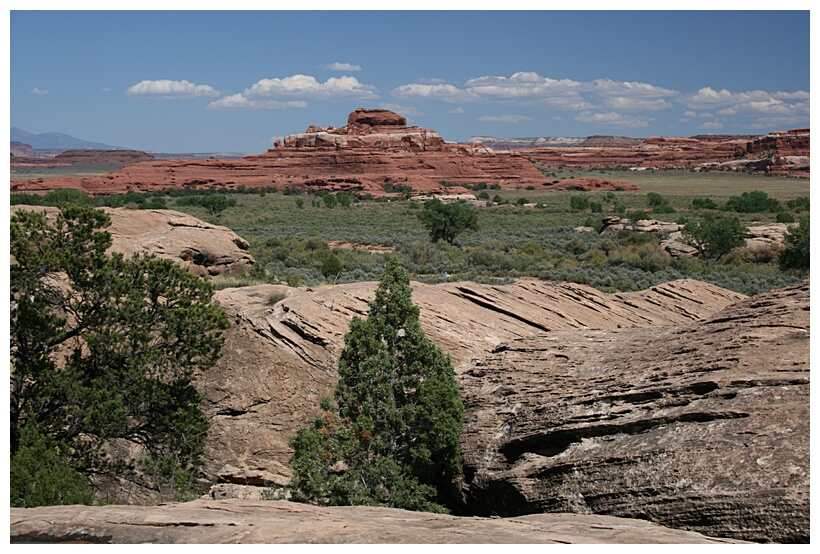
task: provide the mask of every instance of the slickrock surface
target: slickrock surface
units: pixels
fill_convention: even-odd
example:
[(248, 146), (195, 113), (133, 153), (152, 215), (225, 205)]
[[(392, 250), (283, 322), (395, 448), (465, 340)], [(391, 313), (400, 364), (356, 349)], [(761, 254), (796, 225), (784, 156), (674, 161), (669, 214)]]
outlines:
[[(233, 320), (218, 365), (201, 377), (200, 386), (208, 399), (207, 414), (214, 419), (207, 445), (205, 471), (209, 481), (243, 485), (286, 484), (290, 477), (288, 437), (318, 414), (319, 398), (331, 395), (337, 379), (336, 366), (352, 316), (365, 316), (377, 284), (370, 282), (321, 287), (315, 290), (269, 285), (221, 290), (215, 296)], [(526, 281), (500, 287), (461, 282), (436, 285), (413, 284), (413, 300), (420, 308), (420, 321), (428, 337), (450, 355), (456, 367), (484, 356), (504, 342), (558, 329), (611, 329), (691, 323), (745, 297), (736, 293), (696, 281), (680, 280), (635, 293), (605, 294), (585, 285)], [(288, 294), (285, 299), (271, 306), (270, 293)]]
[[(123, 208), (100, 208), (110, 214), (111, 224), (106, 230), (112, 234), (112, 245), (108, 251), (122, 253), (127, 257), (139, 252), (152, 254), (179, 262), (196, 274), (204, 276), (242, 274), (256, 262), (247, 251), (249, 247), (247, 242), (228, 228), (209, 224), (192, 216), (171, 210), (131, 210)], [(59, 208), (21, 205), (11, 207), (11, 214), (20, 209), (46, 212), (48, 220), (53, 221), (59, 212)]]
[(457, 369), (466, 411), (462, 448), (465, 467), (464, 500), (473, 513), (511, 515), (547, 511), (567, 511), (644, 518), (661, 524), (711, 535), (763, 542), (807, 542), (809, 538), (809, 282), (745, 299), (700, 322), (672, 325), (659, 324), (630, 329), (560, 330), (505, 343), (491, 355)]
[(598, 544), (671, 543), (716, 544), (732, 542), (703, 536), (696, 533), (669, 529), (644, 521), (593, 515), (563, 514), (541, 514), (510, 519), (468, 518), (374, 507), (319, 507), (282, 501), (199, 500), (182, 504), (166, 504), (152, 507), (136, 506), (57, 506), (28, 509), (12, 508), (10, 515), (10, 543), (138, 543), (190, 544), (331, 543), (441, 543), (573, 543)]

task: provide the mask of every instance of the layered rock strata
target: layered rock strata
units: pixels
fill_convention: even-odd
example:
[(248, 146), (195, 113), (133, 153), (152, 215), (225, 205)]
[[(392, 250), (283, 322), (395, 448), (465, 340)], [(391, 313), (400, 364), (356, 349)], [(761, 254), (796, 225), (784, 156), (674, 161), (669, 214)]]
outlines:
[(551, 167), (562, 165), (589, 169), (597, 167), (618, 168), (650, 168), (661, 169), (674, 168), (751, 170), (775, 174), (808, 177), (810, 169), (810, 129), (796, 129), (785, 132), (775, 132), (759, 137), (729, 137), (702, 135), (697, 137), (650, 137), (631, 145), (615, 145), (592, 140), (584, 142), (574, 147), (520, 149), (519, 153), (541, 164)]
[(187, 187), (259, 188), (317, 190), (357, 192), (380, 196), (396, 194), (385, 191), (385, 185), (412, 187), (414, 194), (468, 193), (467, 189), (453, 184), (497, 183), (503, 189), (525, 188), (562, 190), (571, 187), (587, 190), (638, 190), (637, 186), (624, 180), (577, 179), (573, 182), (548, 180), (526, 156), (515, 153), (497, 154), (482, 144), (463, 145), (445, 142), (435, 130), (406, 125), (404, 117), (388, 110), (368, 110), (360, 108), (350, 114), (347, 125), (341, 128), (310, 126), (305, 133), (286, 136), (265, 154), (248, 156), (241, 160), (214, 159), (200, 160), (155, 160), (125, 165), (120, 172), (90, 177), (58, 177), (46, 179), (11, 180), (11, 192), (42, 193), (61, 188), (74, 188), (84, 190), (93, 195), (121, 193), (128, 190), (149, 191)]
[[(213, 422), (206, 450), (205, 472), (208, 482), (258, 486), (286, 484), (290, 478), (288, 438), (318, 414), (319, 398), (331, 395), (337, 379), (336, 367), (352, 317), (365, 317), (375, 290), (375, 283), (355, 283), (310, 289), (267, 285), (217, 291), (216, 300), (225, 308), (232, 321), (220, 359), (214, 368), (202, 376), (199, 384), (208, 401), (207, 412)], [(613, 329), (691, 323), (745, 296), (697, 281), (682, 280), (634, 293), (605, 294), (585, 285), (524, 281), (508, 286), (492, 286), (465, 282), (435, 285), (413, 283), (414, 301), (420, 308), (421, 324), (430, 339), (450, 355), (456, 367), (487, 355), (502, 343), (552, 330), (588, 328)]]
[(705, 534), (764, 542), (805, 542), (809, 540), (809, 283), (750, 297), (696, 323), (624, 329), (557, 330), (502, 344), (491, 355), (456, 370), (467, 410), (462, 444), (465, 479), (463, 503), (474, 513), (511, 515), (548, 511), (605, 514), (640, 518)]

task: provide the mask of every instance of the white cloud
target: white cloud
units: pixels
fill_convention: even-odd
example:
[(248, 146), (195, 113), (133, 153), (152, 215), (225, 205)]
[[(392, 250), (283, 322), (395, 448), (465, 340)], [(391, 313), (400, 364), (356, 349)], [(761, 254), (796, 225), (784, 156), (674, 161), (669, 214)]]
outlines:
[(615, 110), (626, 111), (654, 111), (672, 108), (672, 104), (661, 98), (635, 98), (619, 96), (614, 96), (604, 99), (603, 104), (606, 108)]
[(283, 78), (262, 79), (243, 91), (214, 101), (207, 106), (211, 109), (272, 109), (305, 108), (308, 100), (348, 100), (352, 99), (369, 100), (379, 98), (374, 86), (360, 83), (355, 77), (344, 76), (337, 78), (330, 78), (323, 83), (318, 81), (312, 76), (298, 74)]
[(769, 115), (784, 116), (809, 115), (808, 103), (787, 104), (778, 99), (770, 98), (765, 100), (743, 102), (718, 111), (719, 115), (729, 115), (734, 116), (738, 115), (749, 116)]
[(323, 70), (330, 71), (348, 71), (355, 72), (362, 71), (362, 67), (360, 65), (341, 62), (335, 62), (321, 67)]
[(46, 96), (50, 94), (51, 93), (47, 90), (38, 88), (33, 88), (30, 92), (35, 95), (40, 96)]
[(810, 100), (810, 94), (805, 91), (787, 92), (783, 92), (780, 91), (772, 93), (772, 97), (783, 100)]
[(211, 102), (207, 105), (207, 109), (275, 109), (306, 108), (308, 102), (300, 101), (281, 101), (269, 99), (258, 99), (250, 98), (238, 93), (233, 95), (227, 96)]
[(509, 114), (511, 115), (493, 116), (482, 116), (477, 118), (478, 121), (486, 122), (490, 122), (513, 123), (523, 121), (531, 120), (533, 118), (521, 115)]
[(534, 72), (517, 72), (510, 77), (496, 76), (484, 76), (467, 80), (465, 90), (483, 100), (514, 104), (543, 105), (570, 110), (586, 109), (591, 107), (580, 93), (589, 87), (580, 82), (567, 79), (558, 80), (540, 76)]
[(465, 112), (462, 107), (458, 107), (447, 111), (449, 112), (447, 113), (459, 115), (466, 113)]
[(708, 121), (700, 125), (698, 129), (705, 131), (717, 131), (723, 129), (723, 124), (717, 121)]
[(101, 86), (100, 91), (108, 93), (113, 91), (114, 90), (110, 87), (102, 87)]
[(165, 79), (159, 80), (144, 80), (128, 88), (126, 92), (127, 95), (134, 95), (149, 96), (159, 98), (185, 98), (208, 97), (214, 97), (219, 95), (219, 91), (208, 85), (198, 85), (185, 80), (178, 81)]
[(682, 102), (689, 108), (694, 109), (708, 109), (742, 103), (756, 101), (764, 101), (770, 99), (771, 95), (767, 92), (760, 90), (737, 93), (733, 93), (726, 89), (716, 91), (710, 87), (705, 87), (698, 90), (696, 93), (685, 95), (681, 98)]
[(639, 128), (649, 126), (648, 122), (638, 119), (634, 117), (621, 114), (616, 112), (600, 113), (594, 113), (588, 111), (580, 113), (575, 116), (575, 120), (580, 122), (619, 128)]
[(318, 82), (315, 77), (301, 74), (297, 74), (292, 76), (283, 78), (262, 79), (244, 91), (243, 95), (250, 98), (281, 97), (298, 97), (303, 100), (316, 99), (325, 100), (374, 99), (379, 97), (374, 86), (360, 83), (355, 77), (345, 76), (337, 78), (330, 78), (324, 83)]
[(626, 82), (616, 81), (609, 79), (597, 79), (590, 82), (591, 87), (594, 92), (601, 96), (624, 96), (650, 98), (661, 98), (679, 95), (678, 91), (655, 86), (647, 83), (637, 82)]
[(429, 100), (434, 99), (449, 102), (466, 102), (478, 100), (478, 97), (469, 92), (450, 84), (434, 84), (414, 83), (397, 87), (390, 93), (397, 98), (407, 100)]
[(644, 128), (654, 121), (648, 114), (682, 107), (683, 114), (677, 114), (677, 121), (686, 122), (696, 119), (713, 120), (717, 114), (722, 117), (724, 125), (729, 125), (728, 118), (746, 118), (744, 125), (752, 125), (762, 122), (778, 122), (780, 127), (787, 126), (791, 121), (796, 126), (808, 125), (809, 118), (810, 94), (804, 90), (767, 92), (762, 90), (735, 92), (724, 89), (716, 90), (710, 87), (687, 93), (649, 83), (633, 81), (621, 81), (605, 78), (582, 81), (545, 77), (533, 71), (522, 71), (507, 76), (489, 75), (470, 78), (462, 85), (449, 84), (433, 79), (395, 87), (391, 92), (394, 97), (409, 101), (424, 100), (438, 100), (453, 103), (483, 103), (544, 108), (562, 111), (578, 112), (575, 121), (624, 128)]

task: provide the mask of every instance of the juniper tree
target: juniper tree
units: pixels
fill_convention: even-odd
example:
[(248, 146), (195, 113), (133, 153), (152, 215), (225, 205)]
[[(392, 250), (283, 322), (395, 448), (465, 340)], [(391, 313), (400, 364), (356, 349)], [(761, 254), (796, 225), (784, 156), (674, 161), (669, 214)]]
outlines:
[[(52, 226), (43, 213), (21, 210), (11, 217), (11, 362), (10, 423), (12, 504), (30, 506), (39, 502), (72, 501), (86, 497), (81, 485), (107, 478), (129, 478), (172, 498), (193, 487), (209, 422), (200, 409), (202, 396), (193, 385), (195, 374), (214, 365), (223, 343), (218, 331), (229, 326), (224, 312), (211, 301), (213, 286), (171, 261), (139, 254), (127, 260), (120, 253), (106, 254), (112, 238), (102, 229), (110, 223), (107, 213), (76, 205), (63, 207)], [(78, 493), (55, 499), (41, 489), (68, 482)], [(33, 466), (43, 451), (49, 452), (47, 474)], [(51, 475), (34, 490), (26, 475)]]
[(291, 439), (293, 476), (291, 487), (294, 500), (328, 505), (378, 505), (415, 510), (441, 511), (444, 488), (457, 472), (463, 408), (450, 359), (426, 337), (419, 323), (419, 308), (412, 303), (408, 274), (394, 258), (389, 258), (366, 320), (353, 318), (338, 365), (339, 377), (333, 400), (322, 399), (320, 416)]
[(738, 218), (718, 218), (708, 217), (700, 221), (688, 221), (681, 231), (684, 241), (697, 249), (701, 256), (707, 259), (714, 259), (718, 260), (733, 249), (744, 245), (748, 231), (747, 227), (742, 226)]
[(465, 231), (469, 230), (478, 231), (478, 216), (476, 210), (463, 201), (446, 204), (437, 199), (425, 201), (423, 211), (417, 215), (422, 223), (429, 231), (432, 242), (438, 242), (438, 240), (443, 239), (450, 244), (454, 244), (456, 237)]

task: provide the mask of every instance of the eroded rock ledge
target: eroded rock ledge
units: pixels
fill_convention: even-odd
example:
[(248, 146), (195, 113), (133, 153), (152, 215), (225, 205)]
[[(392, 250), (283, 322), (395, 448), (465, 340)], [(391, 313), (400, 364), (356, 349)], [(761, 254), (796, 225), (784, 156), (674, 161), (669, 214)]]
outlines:
[(193, 544), (328, 543), (549, 543), (556, 544), (587, 543), (690, 543), (715, 544), (733, 542), (707, 537), (694, 533), (669, 529), (648, 522), (611, 517), (570, 514), (541, 514), (512, 519), (462, 518), (446, 515), (369, 507), (319, 507), (282, 501), (199, 500), (182, 504), (165, 504), (153, 507), (135, 506), (57, 506), (28, 509), (12, 508), (10, 515), (10, 543), (92, 543), (113, 544), (134, 543)]
[(465, 481), (463, 485), (464, 503), (473, 513), (510, 515), (547, 511), (606, 514), (649, 519), (657, 523), (707, 534), (763, 542), (807, 542), (809, 538), (809, 335), (809, 283), (805, 282), (743, 300), (697, 323), (627, 329), (561, 330), (511, 341), (497, 347), (492, 354), (456, 370), (467, 410), (462, 441)]

